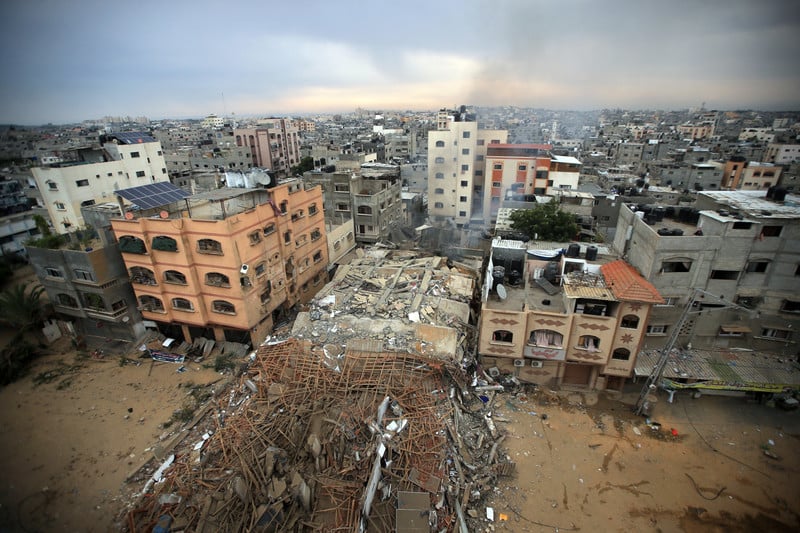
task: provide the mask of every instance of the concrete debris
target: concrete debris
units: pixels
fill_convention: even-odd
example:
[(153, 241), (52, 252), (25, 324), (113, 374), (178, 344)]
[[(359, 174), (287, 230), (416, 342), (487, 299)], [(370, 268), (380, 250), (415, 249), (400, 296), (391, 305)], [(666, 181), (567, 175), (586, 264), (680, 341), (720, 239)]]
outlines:
[[(482, 380), (474, 380), (483, 391), (467, 385), (472, 379), (460, 364), (449, 359), (401, 351), (358, 351), (339, 339), (322, 347), (300, 339), (262, 345), (238, 384), (231, 384), (231, 395), (215, 398), (215, 405), (149, 481), (144, 495), (127, 516), (128, 532), (144, 531), (167, 514), (188, 531), (205, 532), (261, 531), (266, 532), (357, 531), (477, 531), (485, 526), (485, 498), (491, 494), (500, 476), (514, 476), (515, 466), (501, 449), (505, 435), (496, 425), (490, 430), (491, 407), (479, 397), (484, 394), (503, 395), (504, 391)], [(370, 290), (396, 284), (404, 269), (369, 284)], [(331, 357), (338, 361), (336, 370), (329, 365)]]

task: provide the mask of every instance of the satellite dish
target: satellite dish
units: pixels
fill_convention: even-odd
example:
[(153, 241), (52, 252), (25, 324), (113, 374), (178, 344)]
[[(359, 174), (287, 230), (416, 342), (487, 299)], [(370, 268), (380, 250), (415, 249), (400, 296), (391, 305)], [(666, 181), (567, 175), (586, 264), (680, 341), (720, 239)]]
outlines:
[(129, 212), (126, 212), (124, 216), (126, 220), (132, 220), (134, 217), (133, 213)]
[(501, 300), (505, 300), (507, 297), (507, 291), (505, 287), (501, 284), (498, 284), (496, 288), (498, 296)]

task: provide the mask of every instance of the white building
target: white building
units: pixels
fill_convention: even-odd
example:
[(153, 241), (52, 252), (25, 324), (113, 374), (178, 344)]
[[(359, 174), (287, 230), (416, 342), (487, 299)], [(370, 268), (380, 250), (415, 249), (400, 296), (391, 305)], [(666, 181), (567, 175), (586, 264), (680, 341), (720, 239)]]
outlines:
[(201, 122), (201, 127), (205, 129), (214, 129), (223, 127), (224, 123), (224, 119), (214, 114), (210, 114), (204, 118)]
[(428, 133), (428, 214), (434, 220), (452, 219), (459, 226), (469, 223), (473, 216), (483, 223), (482, 200), (486, 186), (485, 163), (488, 145), (506, 143), (508, 134), (507, 130), (486, 130), (478, 129), (478, 123), (464, 112), (463, 107), (461, 113), (450, 112), (443, 110), (437, 114), (437, 129)]
[(166, 165), (160, 143), (148, 134), (137, 132), (113, 133), (105, 138), (102, 148), (77, 149), (74, 161), (57, 163), (49, 166), (32, 167), (31, 171), (37, 187), (41, 193), (43, 204), (57, 233), (68, 233), (84, 225), (80, 207), (114, 200), (114, 191), (161, 181), (169, 181)]
[(780, 165), (786, 165), (797, 162), (800, 162), (800, 144), (784, 144), (772, 143), (768, 145), (765, 158), (768, 162)]

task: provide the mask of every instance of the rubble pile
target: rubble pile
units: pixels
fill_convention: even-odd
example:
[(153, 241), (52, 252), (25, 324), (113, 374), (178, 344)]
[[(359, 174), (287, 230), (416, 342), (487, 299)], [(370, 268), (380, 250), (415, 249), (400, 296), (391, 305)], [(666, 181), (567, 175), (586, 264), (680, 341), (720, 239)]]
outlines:
[(262, 346), (241, 381), (205, 425), (203, 438), (178, 450), (154, 474), (138, 507), (128, 513), (129, 532), (151, 531), (158, 522), (170, 524), (171, 531), (257, 531), (272, 532), (347, 531), (474, 531), (483, 527), (476, 509), (496, 485), (498, 476), (513, 474), (515, 468), (499, 447), (504, 437), (491, 418), (491, 406), (502, 385), (467, 387), (462, 367), (442, 359), (400, 352), (367, 352), (348, 349), (341, 354), (331, 354), (307, 341), (292, 339), (284, 342)]

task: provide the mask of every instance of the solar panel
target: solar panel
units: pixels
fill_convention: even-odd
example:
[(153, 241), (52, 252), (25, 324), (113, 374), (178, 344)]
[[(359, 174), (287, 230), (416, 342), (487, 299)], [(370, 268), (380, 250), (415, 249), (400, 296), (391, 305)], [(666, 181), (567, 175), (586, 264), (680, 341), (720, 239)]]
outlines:
[(109, 134), (110, 136), (117, 139), (120, 143), (127, 144), (137, 144), (156, 141), (156, 139), (149, 134), (144, 132), (121, 132)]
[(152, 209), (167, 205), (181, 200), (190, 196), (190, 194), (168, 182), (157, 182), (150, 184), (114, 191), (118, 195), (129, 201), (140, 209)]

